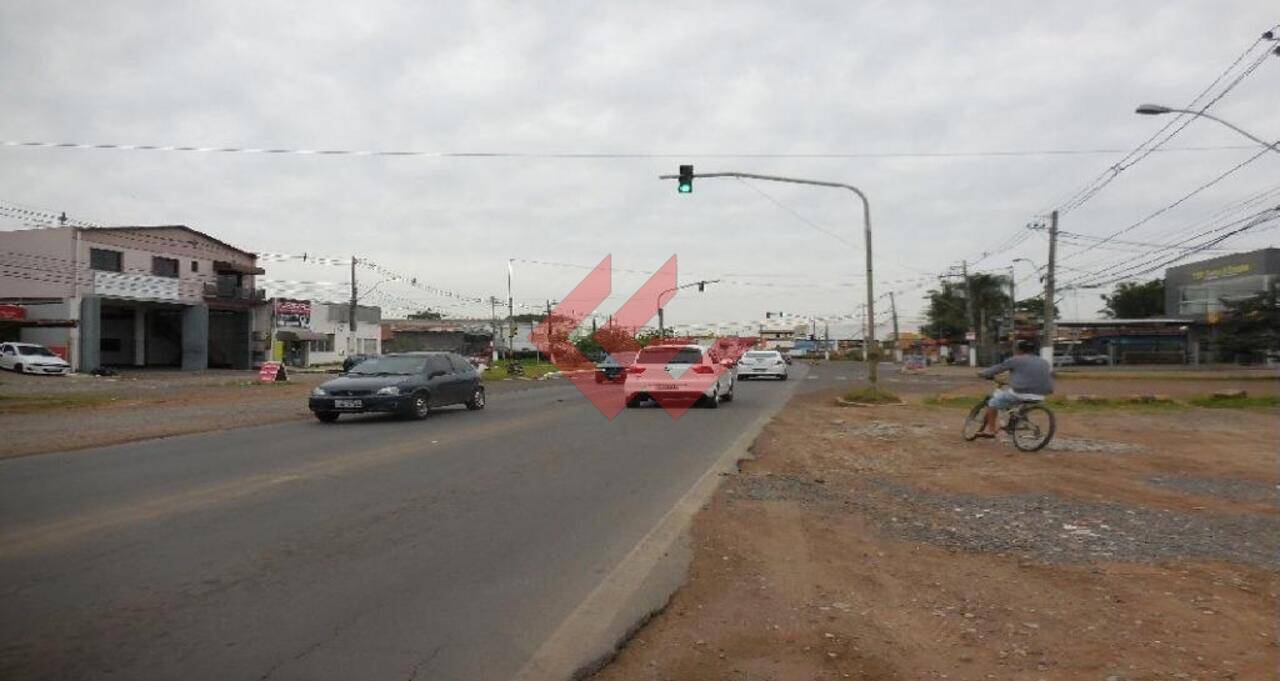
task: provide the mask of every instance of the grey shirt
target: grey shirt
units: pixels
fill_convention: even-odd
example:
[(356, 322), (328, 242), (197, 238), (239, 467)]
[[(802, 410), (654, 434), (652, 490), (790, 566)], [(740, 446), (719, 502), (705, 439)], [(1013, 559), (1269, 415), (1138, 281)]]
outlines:
[(1053, 393), (1053, 382), (1050, 364), (1041, 357), (1031, 354), (1018, 354), (979, 373), (983, 378), (991, 378), (1005, 371), (1010, 372), (1009, 386), (1016, 393), (1047, 395)]

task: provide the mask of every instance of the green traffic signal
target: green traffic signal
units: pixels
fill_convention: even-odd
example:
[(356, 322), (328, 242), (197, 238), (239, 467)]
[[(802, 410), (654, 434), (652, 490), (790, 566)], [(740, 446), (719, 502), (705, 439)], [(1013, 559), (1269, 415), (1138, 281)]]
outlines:
[(678, 193), (692, 193), (692, 187), (691, 183), (687, 183), (681, 182), (678, 186)]
[(678, 193), (692, 193), (693, 178), (694, 174), (692, 165), (680, 165), (678, 179)]

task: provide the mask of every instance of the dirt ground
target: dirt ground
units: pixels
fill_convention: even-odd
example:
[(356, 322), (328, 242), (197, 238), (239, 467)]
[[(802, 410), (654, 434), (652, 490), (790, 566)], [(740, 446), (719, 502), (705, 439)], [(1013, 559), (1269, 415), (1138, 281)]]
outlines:
[[(974, 679), (1129, 681), (1164, 679), (1275, 679), (1279, 663), (1276, 608), (1280, 581), (1280, 518), (1276, 506), (1280, 410), (1140, 409), (1060, 412), (1057, 445), (1039, 454), (1020, 454), (1007, 442), (960, 440), (964, 408), (920, 404), (930, 387), (923, 381), (904, 407), (842, 408), (834, 405), (835, 392), (798, 396), (764, 432), (738, 474), (728, 478), (692, 528), (695, 554), (688, 582), (594, 679), (598, 680)], [(1058, 392), (1124, 395), (1149, 391), (1178, 395), (1212, 393), (1205, 381), (1065, 379)], [(1249, 382), (1250, 394), (1274, 394), (1275, 384)]]

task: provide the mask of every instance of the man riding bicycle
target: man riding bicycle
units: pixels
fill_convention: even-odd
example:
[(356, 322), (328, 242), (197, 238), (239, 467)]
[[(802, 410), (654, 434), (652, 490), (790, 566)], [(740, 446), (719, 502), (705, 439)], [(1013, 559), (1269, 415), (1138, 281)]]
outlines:
[(1043, 397), (1053, 393), (1053, 383), (1051, 365), (1036, 354), (1033, 342), (1023, 340), (1016, 343), (1014, 356), (1005, 361), (979, 372), (979, 376), (985, 379), (990, 379), (1004, 372), (1009, 372), (1009, 385), (996, 390), (992, 395), (986, 410), (984, 428), (977, 433), (977, 437), (996, 438), (998, 411), (1015, 407), (1027, 397)]

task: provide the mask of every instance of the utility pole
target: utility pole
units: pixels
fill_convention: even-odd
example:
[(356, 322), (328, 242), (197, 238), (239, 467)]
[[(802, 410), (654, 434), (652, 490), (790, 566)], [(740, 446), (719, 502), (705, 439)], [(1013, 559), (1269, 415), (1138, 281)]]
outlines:
[(351, 259), (350, 270), (351, 284), (348, 320), (349, 329), (347, 346), (349, 351), (354, 351), (355, 345), (355, 333), (357, 324), (356, 311), (358, 297), (357, 292), (357, 279), (356, 275), (357, 259), (353, 254)]
[(547, 343), (548, 349), (548, 359), (554, 364), (554, 321), (552, 315), (552, 301), (547, 300), (546, 305)]
[(894, 358), (897, 363), (902, 361), (899, 337), (898, 317), (896, 309), (896, 302), (894, 292), (890, 291), (889, 293), (891, 305), (894, 349)]
[(830, 358), (830, 345), (829, 322), (824, 322), (824, 359), (829, 360)]
[(506, 345), (507, 351), (507, 359), (510, 360), (513, 355), (514, 344), (514, 340), (516, 336), (516, 323), (514, 319), (514, 307), (512, 291), (512, 259), (507, 259), (508, 273), (507, 279), (508, 297), (508, 320), (507, 341)]
[(962, 261), (962, 275), (964, 283), (966, 295), (966, 327), (973, 330), (974, 340), (969, 342), (969, 363), (970, 367), (977, 367), (977, 355), (976, 350), (978, 338), (978, 333), (974, 326), (974, 303), (971, 284), (967, 271), (967, 261)]
[(664, 321), (664, 307), (658, 307), (659, 338), (665, 338)]
[(1009, 265), (1010, 272), (1009, 277), (1009, 286), (1010, 300), (1009, 311), (1010, 327), (1009, 331), (1010, 351), (1011, 355), (1016, 353), (1016, 347), (1017, 343), (1015, 313), (1016, 315), (1015, 274), (1014, 264)]
[(499, 332), (496, 314), (496, 307), (499, 301), (496, 296), (490, 296), (491, 310), (491, 319), (493, 347), (491, 361), (497, 362), (499, 356)]
[(1055, 318), (1055, 278), (1056, 246), (1058, 230), (1058, 210), (1053, 210), (1050, 215), (1049, 236), (1049, 251), (1046, 272), (1046, 286), (1044, 306), (1044, 336), (1041, 347), (1041, 356), (1052, 366), (1056, 331)]

